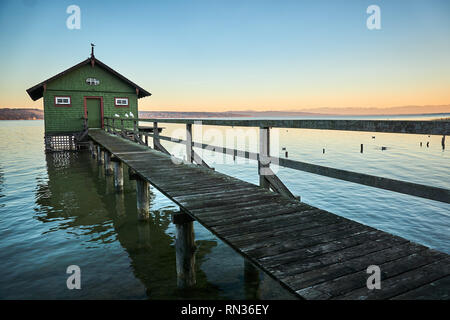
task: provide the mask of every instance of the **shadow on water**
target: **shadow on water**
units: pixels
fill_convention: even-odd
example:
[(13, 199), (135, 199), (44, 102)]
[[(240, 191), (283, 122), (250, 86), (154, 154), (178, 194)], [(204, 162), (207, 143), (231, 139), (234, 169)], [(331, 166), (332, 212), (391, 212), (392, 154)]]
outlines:
[[(138, 221), (136, 205), (135, 183), (124, 173), (124, 187), (122, 192), (115, 190), (113, 176), (107, 176), (103, 167), (87, 153), (48, 153), (46, 157), (48, 180), (39, 179), (36, 191), (36, 202), (35, 217), (39, 222), (55, 224), (52, 228), (48, 228), (45, 234), (63, 230), (66, 234), (77, 239), (79, 243), (77, 250), (87, 250), (100, 247), (102, 254), (108, 254), (108, 245), (117, 243), (125, 250), (124, 254), (128, 256), (128, 264), (120, 267), (121, 272), (127, 273), (131, 270), (134, 276), (145, 288), (145, 296), (140, 298), (159, 299), (210, 299), (233, 298), (224, 294), (219, 286), (208, 281), (206, 273), (202, 270), (202, 265), (213, 248), (217, 246), (217, 241), (203, 240), (196, 240), (195, 265), (196, 284), (189, 288), (177, 288), (177, 281), (175, 243), (175, 228), (171, 221), (171, 215), (177, 212), (173, 207), (164, 207), (158, 210), (151, 210), (150, 220), (146, 222)], [(252, 273), (246, 266), (243, 277), (244, 297), (248, 299), (258, 299), (260, 280), (258, 271)], [(155, 194), (150, 187), (151, 205), (155, 198)], [(102, 295), (91, 292), (88, 297), (97, 298)], [(101, 272), (108, 272), (108, 266), (103, 266)], [(102, 256), (98, 256), (98, 264), (102, 264)], [(122, 298), (121, 294), (117, 293), (114, 298)], [(120, 292), (120, 288), (111, 289)], [(123, 173), (127, 172), (126, 165)]]

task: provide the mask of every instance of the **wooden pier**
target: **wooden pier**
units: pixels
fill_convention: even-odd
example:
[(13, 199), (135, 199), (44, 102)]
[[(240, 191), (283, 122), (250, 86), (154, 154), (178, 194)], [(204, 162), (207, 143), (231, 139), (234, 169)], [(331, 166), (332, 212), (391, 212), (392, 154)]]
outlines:
[[(263, 181), (257, 186), (212, 170), (192, 150), (194, 143), (189, 135), (186, 144), (189, 162), (175, 163), (159, 143), (159, 130), (153, 131), (154, 149), (150, 148), (142, 141), (135, 120), (134, 142), (128, 139), (114, 128), (106, 126), (106, 130), (89, 130), (89, 136), (92, 141), (91, 149), (104, 165), (108, 156), (113, 163), (124, 163), (128, 166), (130, 175), (137, 180), (137, 185), (149, 183), (178, 205), (184, 213), (176, 215), (174, 223), (187, 226), (179, 229), (177, 236), (184, 237), (188, 246), (183, 250), (193, 252), (192, 220), (196, 220), (250, 261), (299, 297), (307, 299), (450, 299), (450, 257), (446, 254), (303, 203), (294, 197), (275, 176)], [(372, 265), (379, 266), (381, 273), (381, 289), (367, 289), (367, 268)], [(449, 203), (448, 190), (430, 187), (419, 192), (427, 198), (442, 197), (441, 201)], [(405, 187), (405, 193), (414, 194), (413, 185), (391, 180), (400, 183), (388, 190)], [(177, 261), (177, 267), (191, 273), (189, 259)], [(115, 184), (121, 186), (121, 167), (117, 164), (114, 168)], [(140, 216), (145, 218), (146, 212), (141, 208)], [(268, 168), (267, 164), (261, 163), (260, 168)], [(340, 174), (341, 169), (330, 174)], [(192, 164), (194, 158), (199, 165)], [(140, 191), (138, 197), (145, 197)], [(389, 178), (385, 183), (390, 186)]]

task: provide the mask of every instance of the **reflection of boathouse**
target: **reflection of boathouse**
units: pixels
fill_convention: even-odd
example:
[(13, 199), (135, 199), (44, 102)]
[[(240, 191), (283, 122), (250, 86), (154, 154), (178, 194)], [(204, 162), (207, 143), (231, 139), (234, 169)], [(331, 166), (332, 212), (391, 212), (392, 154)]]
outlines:
[[(35, 217), (40, 221), (47, 223), (58, 221), (58, 227), (54, 231), (64, 230), (68, 233), (74, 233), (86, 239), (84, 245), (95, 247), (99, 243), (105, 244), (112, 243), (117, 239), (121, 246), (128, 254), (135, 277), (146, 287), (146, 292), (149, 298), (160, 298), (172, 299), (177, 296), (183, 297), (192, 293), (205, 299), (215, 299), (220, 298), (220, 292), (216, 287), (208, 282), (204, 273), (200, 268), (204, 258), (217, 243), (212, 241), (196, 241), (198, 249), (195, 253), (197, 265), (195, 269), (196, 284), (193, 288), (181, 290), (177, 287), (176, 256), (174, 245), (174, 235), (167, 232), (170, 224), (173, 211), (152, 211), (149, 222), (137, 221), (137, 214), (134, 182), (124, 178), (124, 192), (116, 192), (112, 178), (104, 175), (104, 169), (91, 159), (87, 153), (77, 153), (59, 152), (46, 154), (49, 181), (38, 181), (38, 187), (36, 191), (36, 203), (45, 214)], [(113, 278), (122, 276), (114, 273)], [(92, 166), (85, 167), (90, 161)], [(108, 273), (108, 266), (103, 271)], [(97, 263), (101, 264), (101, 257)], [(121, 288), (114, 288), (117, 292)], [(103, 270), (99, 264), (99, 270)]]

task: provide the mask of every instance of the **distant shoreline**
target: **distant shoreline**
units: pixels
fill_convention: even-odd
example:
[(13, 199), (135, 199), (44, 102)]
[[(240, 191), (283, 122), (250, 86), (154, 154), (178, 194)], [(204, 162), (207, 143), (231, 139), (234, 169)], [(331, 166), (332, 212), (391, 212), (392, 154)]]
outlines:
[[(422, 116), (431, 117), (436, 115), (436, 118), (431, 120), (449, 121), (450, 117), (446, 117), (450, 112), (410, 113), (384, 114), (355, 114), (325, 113), (318, 113), (298, 111), (237, 111), (215, 112), (201, 112), (195, 111), (191, 112), (181, 111), (139, 111), (139, 118), (147, 119), (158, 118), (162, 119), (169, 118), (266, 118), (289, 117), (317, 117), (319, 118), (332, 117), (403, 117), (414, 116), (418, 117)], [(44, 120), (44, 111), (40, 109), (12, 108), (0, 108), (0, 120)]]

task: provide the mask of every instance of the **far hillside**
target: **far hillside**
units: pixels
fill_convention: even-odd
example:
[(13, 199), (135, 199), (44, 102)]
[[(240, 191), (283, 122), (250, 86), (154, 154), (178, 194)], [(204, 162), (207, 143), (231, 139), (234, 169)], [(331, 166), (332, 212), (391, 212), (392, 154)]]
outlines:
[(42, 119), (44, 118), (44, 114), (43, 110), (37, 109), (15, 108), (0, 108), (0, 120), (35, 120)]

